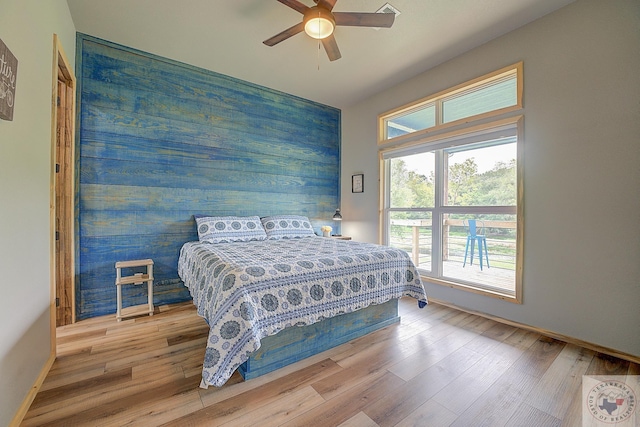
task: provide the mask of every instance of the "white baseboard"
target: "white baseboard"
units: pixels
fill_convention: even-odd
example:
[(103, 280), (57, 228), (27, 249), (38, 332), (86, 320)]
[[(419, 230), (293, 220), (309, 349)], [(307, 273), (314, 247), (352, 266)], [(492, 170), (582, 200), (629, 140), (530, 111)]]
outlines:
[(49, 372), (56, 358), (56, 354), (52, 352), (35, 381), (33, 386), (30, 389), (10, 424), (10, 427), (18, 427), (22, 422), (25, 416), (34, 400)]
[(635, 363), (640, 364), (640, 356), (633, 355), (578, 339), (552, 331), (520, 323), (485, 313), (460, 307), (452, 303), (432, 298), (429, 298), (429, 302), (449, 307), (461, 311), (476, 315), (505, 324), (527, 330), (539, 333), (545, 336), (573, 344), (598, 352)]

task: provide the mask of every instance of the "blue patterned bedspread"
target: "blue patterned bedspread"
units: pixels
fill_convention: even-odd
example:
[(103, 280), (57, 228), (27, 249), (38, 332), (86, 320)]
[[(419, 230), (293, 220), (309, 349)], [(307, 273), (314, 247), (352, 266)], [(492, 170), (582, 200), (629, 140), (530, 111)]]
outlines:
[(260, 347), (260, 340), (290, 326), (300, 326), (314, 323), (326, 318), (353, 311), (404, 296), (412, 297), (426, 302), (426, 294), (418, 272), (406, 252), (385, 246), (321, 237), (213, 244), (189, 241), (182, 246), (177, 272), (191, 293), (199, 315), (205, 319), (210, 327), (204, 362), (201, 386), (222, 386), (249, 355)]

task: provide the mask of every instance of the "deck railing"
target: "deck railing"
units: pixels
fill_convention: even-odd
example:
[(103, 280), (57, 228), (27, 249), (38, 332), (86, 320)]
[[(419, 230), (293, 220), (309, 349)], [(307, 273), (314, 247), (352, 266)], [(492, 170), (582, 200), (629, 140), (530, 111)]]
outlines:
[[(430, 262), (431, 254), (432, 223), (431, 219), (391, 219), (390, 245), (402, 249), (410, 253), (415, 264), (419, 266), (421, 262)], [(486, 237), (489, 257), (492, 267), (515, 270), (516, 249), (515, 230), (518, 224), (514, 221), (502, 221), (484, 220), (484, 233)], [(467, 230), (462, 219), (445, 219), (443, 223), (443, 261), (463, 262), (465, 247), (467, 239)], [(476, 247), (476, 257), (478, 256)]]

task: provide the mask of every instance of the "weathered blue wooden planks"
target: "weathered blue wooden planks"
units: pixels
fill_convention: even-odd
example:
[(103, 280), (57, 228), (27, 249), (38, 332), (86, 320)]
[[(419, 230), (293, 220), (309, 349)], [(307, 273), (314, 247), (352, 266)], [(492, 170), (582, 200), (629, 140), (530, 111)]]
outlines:
[(250, 355), (248, 360), (237, 369), (245, 379), (251, 379), (265, 374), (369, 333), (400, 321), (398, 314), (398, 300), (394, 299), (383, 304), (370, 306), (357, 311), (326, 319), (317, 323), (300, 327), (293, 327), (287, 328), (272, 336), (266, 337), (261, 341), (261, 348)]
[[(155, 96), (166, 94), (185, 100), (206, 97), (208, 102), (200, 107), (206, 111), (216, 111), (215, 115), (223, 116), (237, 113), (259, 116), (262, 111), (266, 117), (275, 116), (275, 123), (282, 119), (297, 126), (285, 129), (295, 132), (307, 126), (324, 131), (321, 126), (332, 125), (339, 128), (340, 117), (335, 115), (333, 110), (317, 104), (321, 108), (308, 119), (304, 118), (311, 102), (222, 75), (201, 70), (197, 68), (99, 40), (92, 41), (87, 37), (83, 37), (84, 50), (87, 54), (83, 59), (82, 80), (118, 85), (118, 90), (109, 92), (107, 96), (114, 100), (120, 99), (123, 90), (132, 88), (139, 94), (151, 93)], [(153, 104), (145, 103), (144, 96), (140, 96), (139, 103), (131, 104), (136, 107)], [(153, 109), (154, 114), (163, 114), (167, 109)], [(300, 115), (289, 116), (289, 112), (301, 109)], [(189, 113), (180, 119), (185, 120)], [(159, 66), (160, 61), (165, 64)]]
[(199, 168), (182, 164), (172, 164), (92, 158), (83, 158), (81, 173), (81, 182), (88, 184), (119, 185), (127, 185), (135, 182), (138, 187), (182, 188), (203, 189), (233, 190), (249, 192), (270, 192), (274, 193), (323, 195), (328, 193), (336, 182), (327, 177), (319, 178), (308, 178), (279, 173), (273, 169), (271, 173), (230, 170), (225, 166), (226, 162), (210, 162), (210, 168)]
[(316, 146), (304, 137), (285, 135), (279, 139), (275, 134), (260, 134), (255, 127), (249, 127), (245, 133), (237, 128), (231, 129), (212, 124), (204, 120), (198, 122), (180, 121), (167, 118), (137, 113), (133, 119), (130, 115), (123, 114), (123, 110), (116, 110), (109, 108), (99, 108), (90, 105), (83, 109), (81, 118), (85, 126), (82, 133), (99, 141), (106, 138), (113, 139), (120, 137), (124, 140), (140, 138), (150, 141), (165, 141), (198, 145), (223, 149), (247, 151), (267, 155), (291, 157), (301, 159), (307, 159), (322, 163), (334, 163), (340, 151), (335, 147), (326, 147), (321, 140)]
[(83, 77), (83, 98), (98, 107), (197, 124), (202, 123), (224, 129), (244, 128), (251, 134), (273, 135), (280, 140), (304, 138), (315, 145), (318, 140), (322, 140), (322, 134), (338, 128), (340, 123), (331, 112), (319, 111), (309, 114), (308, 107), (309, 103), (291, 96), (284, 104), (282, 94), (249, 85), (230, 84), (224, 78), (202, 80), (201, 73), (192, 74), (185, 80), (184, 65), (166, 64), (161, 73), (140, 64), (141, 56), (128, 54), (120, 50), (109, 49), (113, 55), (107, 56), (93, 53), (83, 58), (84, 69), (98, 68), (100, 72), (84, 72)]
[(195, 168), (210, 168), (214, 161), (228, 170), (263, 173), (273, 173), (274, 169), (280, 169), (293, 176), (315, 178), (324, 178), (330, 170), (335, 174), (339, 172), (335, 163), (325, 163), (327, 158), (337, 160), (337, 154), (318, 158), (323, 162), (306, 159), (297, 159), (291, 156), (278, 156), (271, 154), (240, 152), (226, 148), (210, 147), (192, 144), (186, 144), (178, 141), (156, 140), (151, 151), (148, 140), (138, 137), (128, 137), (90, 134), (85, 128), (85, 143), (83, 147), (83, 157), (87, 158), (92, 157), (103, 159), (108, 159), (143, 162), (153, 161), (158, 163), (190, 165)]
[[(291, 209), (291, 198), (274, 192), (264, 193), (246, 192), (235, 190), (173, 188), (128, 186), (123, 185), (84, 184), (79, 187), (83, 197), (80, 201), (80, 209), (84, 212), (89, 210), (140, 211), (148, 211), (153, 209), (157, 211), (180, 210), (193, 211), (192, 214), (208, 214), (231, 215), (235, 212), (244, 215), (257, 215), (261, 216), (274, 215), (282, 212)], [(295, 197), (296, 212), (308, 216), (312, 220), (322, 221), (328, 217), (323, 213), (331, 210), (335, 199), (329, 195), (320, 195), (299, 194)], [(251, 199), (248, 203), (247, 197)]]
[[(308, 216), (316, 229), (325, 224), (332, 224), (331, 218), (339, 202), (340, 110), (226, 76), (84, 35), (77, 34), (78, 115), (77, 236), (76, 241), (77, 285), (77, 319), (115, 312), (115, 261), (143, 258), (154, 258), (155, 304), (187, 300), (190, 296), (177, 277), (177, 258), (183, 242), (197, 239), (193, 214), (250, 215), (298, 214)], [(124, 289), (125, 305), (144, 303), (146, 291), (143, 286)]]

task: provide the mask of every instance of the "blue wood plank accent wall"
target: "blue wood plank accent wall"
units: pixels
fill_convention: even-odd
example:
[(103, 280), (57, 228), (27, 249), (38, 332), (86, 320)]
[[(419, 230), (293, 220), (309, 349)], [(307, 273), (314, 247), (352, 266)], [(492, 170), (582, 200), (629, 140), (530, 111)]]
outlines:
[[(154, 259), (155, 305), (187, 300), (191, 297), (177, 276), (177, 260), (182, 243), (198, 239), (193, 214), (230, 215), (251, 215), (296, 214), (309, 216), (317, 232), (322, 225), (333, 225), (331, 218), (339, 203), (339, 177), (341, 118), (340, 110), (233, 78), (78, 33), (77, 38), (77, 66), (79, 106), (77, 151), (79, 172), (77, 190), (76, 310), (78, 319), (116, 312), (115, 261), (148, 258)], [(143, 304), (146, 297), (145, 286), (128, 286), (123, 288), (124, 305)]]

